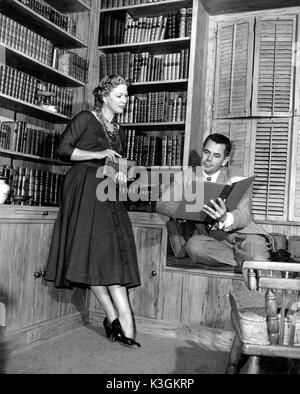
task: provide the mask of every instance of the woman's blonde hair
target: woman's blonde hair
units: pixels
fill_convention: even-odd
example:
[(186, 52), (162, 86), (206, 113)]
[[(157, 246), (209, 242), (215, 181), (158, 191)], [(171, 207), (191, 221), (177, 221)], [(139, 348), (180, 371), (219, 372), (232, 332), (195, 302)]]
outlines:
[(105, 77), (99, 82), (99, 84), (93, 91), (93, 95), (95, 96), (96, 102), (96, 107), (102, 106), (104, 101), (102, 97), (108, 96), (112, 89), (122, 84), (125, 84), (128, 88), (129, 84), (128, 81), (123, 77), (120, 75), (109, 75)]

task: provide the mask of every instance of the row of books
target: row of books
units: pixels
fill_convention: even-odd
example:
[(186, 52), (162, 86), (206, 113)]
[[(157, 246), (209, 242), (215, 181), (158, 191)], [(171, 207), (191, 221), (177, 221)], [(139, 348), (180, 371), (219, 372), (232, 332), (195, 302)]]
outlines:
[(56, 152), (60, 141), (60, 134), (58, 131), (38, 130), (27, 126), (26, 122), (20, 121), (3, 121), (0, 125), (0, 148), (14, 152), (18, 152), (41, 157), (53, 159), (58, 159)]
[(60, 49), (55, 47), (53, 51), (52, 67), (57, 69), (67, 75), (69, 75), (87, 84), (88, 79), (88, 75), (89, 63), (87, 59), (80, 57), (77, 53), (69, 51), (70, 50)]
[(99, 43), (100, 46), (147, 42), (184, 37), (188, 37), (191, 35), (192, 15), (192, 8), (182, 8), (181, 10), (174, 12), (170, 12), (166, 15), (134, 18), (127, 12), (125, 16), (110, 14), (100, 14)]
[(154, 56), (148, 52), (132, 53), (128, 51), (111, 53), (104, 53), (100, 55), (100, 80), (106, 75), (117, 74), (123, 75), (128, 80), (132, 82), (160, 81), (173, 80), (188, 78), (189, 60), (190, 49), (182, 49), (178, 52), (159, 55)]
[(102, 0), (101, 7), (103, 9), (110, 8), (127, 6), (132, 5), (138, 5), (142, 4), (159, 2), (168, 1), (166, 0)]
[(30, 75), (6, 65), (0, 64), (0, 93), (4, 94), (31, 104), (38, 105), (48, 110), (70, 117), (72, 113), (72, 108), (73, 94), (71, 90), (59, 87), (56, 85), (41, 81)]
[(34, 32), (26, 27), (0, 13), (0, 42), (29, 56), (44, 64), (50, 66), (52, 65), (53, 49), (53, 45), (50, 41), (38, 34)]
[(75, 36), (76, 34), (76, 20), (68, 15), (65, 15), (61, 13), (42, 0), (18, 0), (23, 4), (42, 16), (46, 19), (55, 24), (62, 29)]
[(7, 182), (10, 187), (10, 195), (7, 200), (7, 203), (14, 203), (13, 197), (15, 196), (31, 197), (27, 205), (42, 206), (59, 206), (59, 201), (60, 193), (64, 176), (55, 172), (36, 169), (31, 169), (23, 167), (11, 166), (0, 166), (0, 175), (6, 178)]
[(176, 134), (159, 136), (158, 135), (144, 134), (139, 133), (132, 129), (126, 131), (126, 146), (125, 150), (127, 159), (136, 161), (137, 165), (148, 166), (153, 166), (157, 165), (162, 166), (178, 166), (182, 165), (183, 157), (184, 135), (178, 132)]
[(72, 90), (66, 88), (62, 88), (50, 83), (42, 81), (38, 81), (37, 88), (37, 94), (36, 92), (37, 97), (36, 104), (48, 110), (59, 113), (66, 116), (71, 117), (72, 113), (73, 94)]
[(162, 91), (164, 92), (148, 92), (147, 94), (135, 95), (130, 95), (124, 112), (120, 114), (118, 119), (120, 123), (144, 123), (159, 122), (178, 122), (185, 121), (186, 117), (186, 103), (187, 97), (186, 92)]
[(73, 52), (60, 49), (54, 46), (52, 42), (15, 21), (0, 13), (0, 42), (14, 49), (19, 51), (45, 65), (55, 68), (84, 82), (87, 82), (88, 63), (86, 59)]

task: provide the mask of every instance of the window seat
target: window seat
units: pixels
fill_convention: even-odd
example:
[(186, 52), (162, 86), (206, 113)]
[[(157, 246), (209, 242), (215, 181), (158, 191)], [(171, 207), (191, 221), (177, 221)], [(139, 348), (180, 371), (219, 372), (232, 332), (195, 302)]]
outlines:
[(204, 270), (233, 273), (240, 274), (242, 274), (242, 269), (241, 271), (240, 267), (227, 265), (228, 264), (214, 264), (214, 265), (202, 263), (194, 263), (192, 259), (188, 257), (187, 257), (180, 259), (175, 257), (174, 254), (168, 254), (167, 257), (167, 267), (174, 267), (191, 269)]

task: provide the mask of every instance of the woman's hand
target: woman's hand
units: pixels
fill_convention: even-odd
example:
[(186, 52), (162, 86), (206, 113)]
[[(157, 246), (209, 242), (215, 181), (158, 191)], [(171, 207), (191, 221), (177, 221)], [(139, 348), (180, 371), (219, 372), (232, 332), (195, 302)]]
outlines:
[(95, 152), (95, 158), (99, 160), (107, 157), (108, 158), (114, 162), (116, 162), (115, 157), (122, 157), (119, 153), (112, 149), (105, 149), (105, 150), (97, 152)]
[(223, 222), (226, 218), (227, 209), (225, 204), (225, 200), (223, 200), (220, 198), (218, 198), (218, 205), (214, 200), (210, 200), (211, 206), (211, 207), (205, 204), (203, 206), (203, 211), (208, 215), (215, 220), (220, 221), (218, 222)]
[(122, 184), (128, 183), (127, 182), (127, 178), (126, 174), (120, 171), (118, 172), (117, 173), (115, 177), (115, 182)]

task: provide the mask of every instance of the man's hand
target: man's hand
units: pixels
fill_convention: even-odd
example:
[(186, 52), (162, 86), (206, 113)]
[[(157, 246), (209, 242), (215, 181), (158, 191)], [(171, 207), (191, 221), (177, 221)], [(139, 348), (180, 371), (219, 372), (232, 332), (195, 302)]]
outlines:
[(211, 207), (205, 204), (203, 206), (203, 211), (213, 219), (219, 222), (224, 222), (226, 219), (227, 213), (227, 209), (225, 204), (225, 200), (223, 200), (220, 198), (218, 198), (218, 205), (214, 200), (210, 200), (211, 206)]

